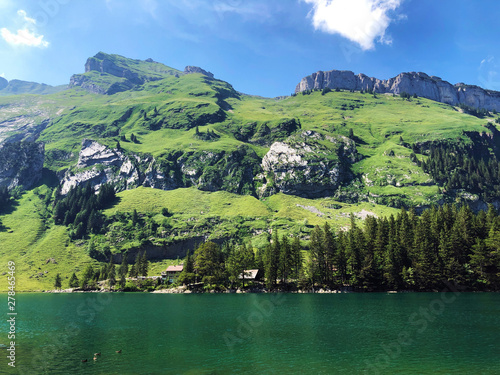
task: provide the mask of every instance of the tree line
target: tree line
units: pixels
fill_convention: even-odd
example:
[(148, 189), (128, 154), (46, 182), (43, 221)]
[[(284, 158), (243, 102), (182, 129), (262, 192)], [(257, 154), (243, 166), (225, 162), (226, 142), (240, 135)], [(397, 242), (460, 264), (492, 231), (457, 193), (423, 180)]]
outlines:
[(53, 214), (55, 224), (64, 225), (69, 227), (69, 235), (71, 239), (80, 239), (91, 233), (99, 233), (104, 223), (104, 216), (101, 211), (102, 209), (116, 198), (114, 187), (109, 184), (104, 184), (100, 186), (98, 194), (95, 193), (94, 187), (89, 184), (74, 186), (64, 197), (57, 193)]
[(316, 225), (304, 247), (297, 236), (292, 239), (287, 235), (279, 236), (276, 230), (265, 248), (254, 253), (250, 245), (228, 245), (220, 246), (212, 242), (207, 242), (199, 246), (193, 255), (187, 255), (179, 282), (186, 283), (200, 281), (212, 286), (216, 285), (231, 286), (244, 284), (240, 277), (245, 269), (256, 268), (264, 271), (266, 286), (270, 288), (308, 288), (317, 287), (340, 288), (349, 286), (368, 291), (387, 290), (413, 290), (417, 291), (438, 290), (449, 280), (473, 290), (500, 290), (500, 219), (495, 209), (490, 204), (488, 211), (474, 214), (469, 206), (446, 205), (427, 209), (419, 216), (412, 210), (402, 210), (397, 215), (386, 218), (367, 217), (362, 226), (358, 225), (352, 215), (350, 230), (335, 233), (327, 223), (321, 228)]
[(425, 173), (429, 173), (437, 183), (444, 187), (446, 191), (450, 191), (454, 189), (464, 189), (469, 192), (481, 195), (481, 198), (487, 202), (500, 197), (500, 164), (495, 155), (488, 152), (485, 146), (484, 151), (458, 144), (439, 144), (430, 146), (428, 160), (420, 162)]
[[(107, 281), (109, 288), (117, 286), (121, 289), (126, 288), (127, 277), (134, 278), (141, 276), (147, 277), (149, 270), (149, 262), (145, 250), (142, 254), (138, 252), (134, 264), (128, 265), (128, 253), (122, 254), (122, 262), (118, 268), (114, 265), (112, 255), (108, 264), (103, 264), (99, 267), (95, 267), (90, 263), (80, 275), (79, 279), (74, 271), (68, 281), (68, 288), (80, 288), (86, 290), (90, 290), (97, 289), (99, 281)], [(60, 274), (57, 274), (54, 284), (55, 289), (62, 289), (62, 280)]]
[[(227, 242), (221, 246), (211, 241), (205, 242), (198, 246), (193, 254), (188, 253), (184, 261), (184, 267), (177, 284), (203, 283), (206, 289), (244, 287), (249, 285), (244, 270), (257, 269), (263, 272), (265, 287), (272, 289), (286, 290), (320, 288), (340, 288), (351, 287), (364, 291), (408, 290), (421, 291), (440, 290), (446, 282), (452, 281), (471, 290), (500, 290), (500, 217), (493, 206), (489, 205), (487, 212), (481, 210), (475, 215), (467, 205), (462, 206), (445, 204), (441, 206), (425, 209), (419, 217), (414, 210), (402, 210), (396, 215), (380, 218), (368, 216), (360, 226), (352, 214), (350, 230), (335, 232), (327, 222), (322, 227), (316, 226), (306, 241), (301, 241), (298, 236), (282, 235), (275, 228), (263, 247), (255, 250), (252, 243)], [(138, 255), (134, 264), (129, 268), (126, 255), (118, 270), (111, 261), (97, 269), (89, 265), (78, 280), (75, 273), (70, 280), (70, 287), (93, 288), (99, 280), (108, 280), (111, 287), (117, 284), (123, 290), (127, 277), (147, 276), (149, 263), (145, 252)]]

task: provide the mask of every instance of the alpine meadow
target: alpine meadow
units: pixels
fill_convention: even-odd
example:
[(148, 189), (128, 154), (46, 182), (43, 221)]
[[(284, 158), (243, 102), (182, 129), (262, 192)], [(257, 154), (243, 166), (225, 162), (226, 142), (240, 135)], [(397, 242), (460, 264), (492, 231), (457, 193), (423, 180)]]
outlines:
[[(497, 93), (474, 86), (452, 86), (436, 77), (406, 72), (388, 82), (371, 79), (352, 84), (345, 76), (353, 73), (332, 71), (304, 78), (291, 96), (267, 98), (243, 94), (203, 69), (191, 66), (181, 71), (151, 60), (140, 61), (101, 52), (87, 60), (84, 73), (72, 75), (69, 85), (55, 87), (9, 81), (0, 92), (0, 158), (1, 206), (0, 260), (18, 263), (18, 291), (52, 290), (57, 275), (59, 287), (68, 288), (72, 275), (80, 281), (72, 284), (83, 289), (108, 288), (124, 290), (142, 288), (128, 279), (142, 275), (128, 267), (144, 258), (143, 276), (160, 275), (167, 265), (194, 263), (182, 276), (184, 283), (203, 281), (205, 290), (224, 290), (246, 285), (238, 276), (246, 269), (261, 269), (265, 288), (280, 290), (351, 287), (360, 290), (435, 290), (443, 280), (454, 280), (470, 290), (498, 290), (500, 273), (500, 220), (496, 211), (500, 203), (499, 124)], [(428, 95), (428, 85), (448, 85), (457, 90), (456, 100)], [(142, 286), (150, 289), (170, 287), (149, 282)], [(5, 290), (7, 279), (0, 279), (0, 284)]]

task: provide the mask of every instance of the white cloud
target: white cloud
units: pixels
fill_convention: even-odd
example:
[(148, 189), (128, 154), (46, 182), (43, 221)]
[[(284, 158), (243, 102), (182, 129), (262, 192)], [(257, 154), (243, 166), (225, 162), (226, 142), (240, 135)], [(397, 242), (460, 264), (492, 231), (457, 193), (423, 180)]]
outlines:
[(0, 77), (5, 78), (5, 73), (1, 73), (0, 76)]
[(397, 9), (401, 4), (403, 0), (302, 0), (307, 3), (312, 4), (313, 8), (310, 15), (315, 28), (331, 34), (338, 34), (360, 45), (363, 50), (375, 49), (375, 41), (385, 44), (392, 44), (392, 38), (386, 35), (386, 30), (393, 20), (389, 17), (388, 13)]
[(482, 66), (483, 64), (488, 63), (492, 63), (494, 60), (494, 56), (487, 56), (489, 57), (482, 60), (480, 65)]
[(28, 17), (26, 11), (22, 10), (18, 10), (17, 14), (22, 17), (27, 22), (32, 24), (36, 24), (36, 20), (32, 18)]
[(21, 45), (37, 47), (42, 47), (40, 48), (48, 47), (49, 42), (43, 40), (44, 36), (42, 35), (37, 36), (35, 33), (27, 29), (23, 29), (17, 30), (17, 33), (13, 33), (5, 28), (0, 29), (0, 34), (4, 40), (8, 43), (12, 45)]
[(500, 75), (499, 73), (500, 69), (500, 65), (496, 61), (495, 56), (490, 55), (483, 59), (480, 64), (478, 70), (479, 73), (478, 80), (483, 88), (494, 90), (500, 90)]
[(0, 29), (0, 34), (3, 39), (9, 44), (16, 46), (25, 46), (45, 48), (49, 46), (49, 42), (44, 39), (44, 35), (37, 35), (36, 30), (36, 20), (28, 16), (25, 10), (20, 9), (17, 11), (17, 15), (23, 18), (26, 23), (23, 29), (18, 29), (16, 34), (5, 27)]

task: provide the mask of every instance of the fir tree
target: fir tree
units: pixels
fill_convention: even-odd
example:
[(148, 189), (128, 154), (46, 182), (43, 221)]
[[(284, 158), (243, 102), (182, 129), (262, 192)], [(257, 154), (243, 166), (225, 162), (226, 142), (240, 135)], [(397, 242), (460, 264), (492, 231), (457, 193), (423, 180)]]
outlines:
[(80, 284), (78, 279), (75, 273), (73, 273), (69, 280), (69, 288), (75, 288), (79, 287)]
[(55, 289), (61, 289), (62, 285), (62, 282), (61, 277), (59, 273), (57, 273), (56, 276), (54, 284)]

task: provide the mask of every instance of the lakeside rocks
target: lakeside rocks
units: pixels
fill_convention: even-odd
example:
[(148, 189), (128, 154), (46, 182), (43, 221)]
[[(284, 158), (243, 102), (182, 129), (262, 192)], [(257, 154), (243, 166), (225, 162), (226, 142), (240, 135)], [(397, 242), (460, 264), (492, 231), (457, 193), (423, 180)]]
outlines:
[(405, 92), (411, 95), (416, 94), (417, 96), (452, 105), (465, 104), (477, 108), (500, 111), (500, 92), (484, 89), (477, 86), (458, 83), (454, 85), (435, 76), (430, 76), (421, 72), (405, 72), (387, 80), (382, 80), (361, 74), (356, 75), (351, 71), (330, 70), (332, 71), (319, 71), (303, 78), (296, 87), (295, 94), (303, 91), (317, 89), (321, 90), (325, 88), (360, 91), (372, 91), (376, 93), (390, 93), (398, 95)]

